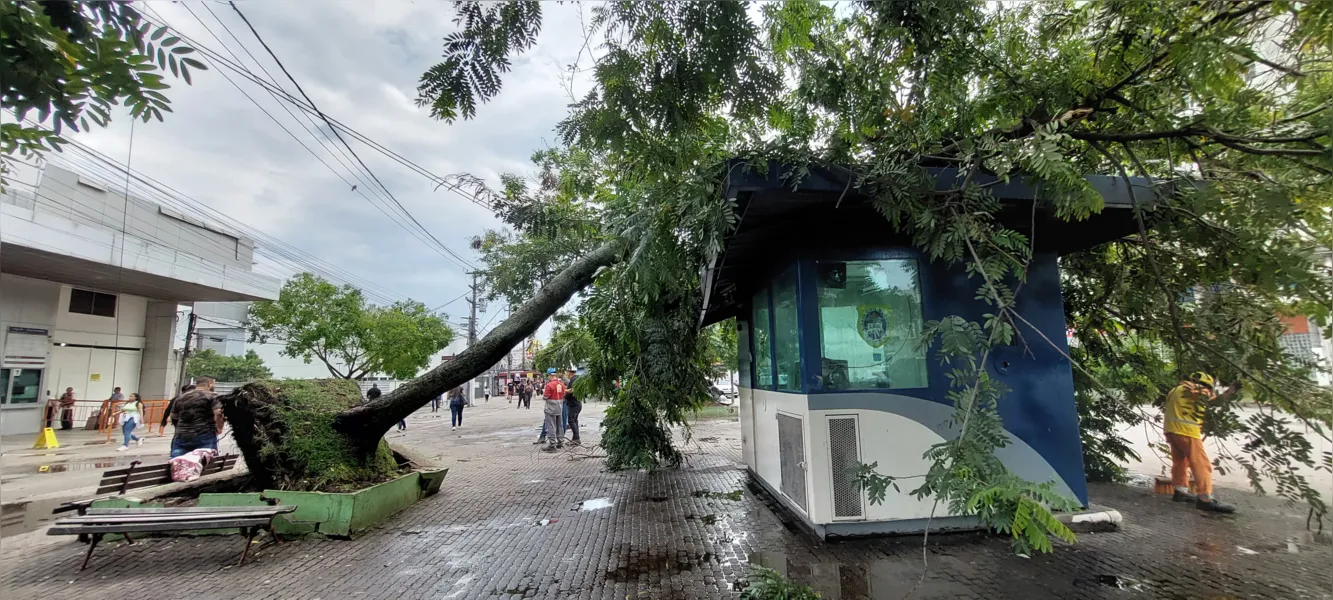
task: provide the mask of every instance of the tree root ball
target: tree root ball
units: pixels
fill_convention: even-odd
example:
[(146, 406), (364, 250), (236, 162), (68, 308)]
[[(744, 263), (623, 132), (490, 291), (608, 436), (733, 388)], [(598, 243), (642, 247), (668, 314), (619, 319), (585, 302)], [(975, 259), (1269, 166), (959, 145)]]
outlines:
[(249, 383), (228, 394), (219, 396), (234, 439), (245, 457), (247, 465), (257, 484), (270, 488), (311, 491), (349, 491), (384, 481), (396, 475), (397, 466), (386, 441), (379, 440), (373, 452), (363, 453), (353, 441), (334, 430), (331, 423), (338, 414), (361, 403), (361, 393), (356, 383), (349, 380), (272, 380)]

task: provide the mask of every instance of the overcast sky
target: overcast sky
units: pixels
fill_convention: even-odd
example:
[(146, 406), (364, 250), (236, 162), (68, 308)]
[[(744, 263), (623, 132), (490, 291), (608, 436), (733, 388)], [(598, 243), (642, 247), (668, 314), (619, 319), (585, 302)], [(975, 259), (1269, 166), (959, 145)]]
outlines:
[[(501, 172), (531, 174), (530, 153), (554, 143), (553, 127), (565, 115), (569, 97), (561, 73), (582, 49), (580, 6), (543, 2), (544, 23), (537, 47), (514, 60), (498, 98), (480, 107), (475, 120), (450, 124), (434, 120), (414, 103), (419, 76), (440, 59), (443, 37), (454, 30), (452, 3), (434, 0), (286, 0), (279, 2), (242, 1), (237, 4), (320, 110), (440, 176), (466, 171), (496, 183)], [(382, 295), (412, 298), (434, 308), (466, 293), (466, 269), (415, 238), (342, 181), (223, 77), (225, 73), (350, 181), (354, 177), (266, 93), (226, 69), (195, 72), (192, 87), (176, 81), (168, 93), (173, 109), (164, 122), (138, 123), (132, 130), (125, 114), (109, 127), (77, 135), (77, 139), (213, 208), (372, 283)], [(467, 239), (498, 225), (485, 209), (445, 190), (434, 191), (431, 181), (350, 138), (356, 152), (394, 195), (439, 241), (474, 263)], [(150, 10), (200, 44), (227, 54), (222, 44), (201, 26), (200, 19), (257, 73), (264, 75), (215, 19), (214, 14), (289, 91), (296, 92), (234, 11), (224, 3), (192, 1), (185, 5), (161, 0), (147, 3)], [(306, 376), (326, 373), (321, 366), (292, 370), (282, 361), (281, 376)], [(467, 304), (459, 299), (445, 309), (456, 324), (467, 317)], [(499, 323), (496, 305), (479, 322)], [(580, 96), (588, 90), (587, 80), (575, 80), (574, 92)], [(264, 263), (260, 270), (289, 274), (291, 270)], [(367, 180), (357, 190), (369, 193)], [(585, 49), (583, 67), (590, 63)]]

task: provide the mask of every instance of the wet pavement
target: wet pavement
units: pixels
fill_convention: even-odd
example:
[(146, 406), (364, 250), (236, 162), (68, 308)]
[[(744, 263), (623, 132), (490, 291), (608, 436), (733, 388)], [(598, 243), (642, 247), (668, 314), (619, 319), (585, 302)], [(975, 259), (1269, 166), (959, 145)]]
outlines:
[[(1127, 521), (1120, 532), (1082, 535), (1076, 545), (1060, 545), (1051, 556), (1015, 557), (1004, 538), (981, 534), (932, 535), (924, 553), (930, 568), (923, 573), (923, 543), (919, 536), (825, 543), (809, 537), (752, 490), (740, 462), (739, 425), (729, 419), (698, 424), (682, 469), (656, 472), (606, 473), (598, 449), (595, 425), (582, 433), (587, 446), (547, 455), (534, 446), (541, 410), (515, 410), (500, 399), (465, 412), (465, 427), (451, 432), (445, 419), (428, 413), (412, 417), (407, 432), (389, 436), (436, 456), (451, 469), (442, 491), (354, 541), (308, 539), (265, 549), (245, 567), (233, 566), (240, 541), (233, 537), (151, 539), (132, 546), (99, 547), (87, 572), (77, 571), (83, 548), (71, 539), (36, 540), (37, 533), (0, 542), (0, 596), (6, 598), (366, 598), (498, 598), (663, 599), (736, 598), (746, 584), (748, 566), (760, 563), (810, 585), (830, 600), (896, 600), (912, 589), (912, 598), (1274, 598), (1333, 598), (1333, 546), (1305, 531), (1305, 512), (1274, 499), (1228, 493), (1244, 512), (1234, 517), (1206, 515), (1135, 486), (1092, 485), (1093, 501), (1120, 510)], [(596, 424), (604, 407), (593, 404), (584, 409), (587, 420)]]
[[(53, 449), (33, 449), (31, 435), (6, 435), (0, 447), (0, 546), (4, 538), (32, 531), (45, 525), (50, 519), (50, 509), (66, 501), (86, 498), (93, 495), (104, 471), (125, 467), (137, 460), (145, 464), (159, 464), (168, 461), (171, 428), (167, 436), (139, 431), (144, 441), (143, 445), (133, 445), (124, 452), (117, 452), (119, 440), (108, 442), (105, 434), (87, 430), (56, 431), (60, 447)], [(219, 445), (224, 453), (236, 453), (235, 443), (225, 434)]]

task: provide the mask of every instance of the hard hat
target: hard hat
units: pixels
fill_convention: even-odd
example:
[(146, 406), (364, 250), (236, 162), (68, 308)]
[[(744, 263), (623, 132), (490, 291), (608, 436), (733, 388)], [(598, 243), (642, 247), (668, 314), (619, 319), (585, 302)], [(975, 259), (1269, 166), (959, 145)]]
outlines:
[(549, 369), (545, 372), (548, 374), (552, 374), (556, 373), (556, 369), (554, 368), (547, 368)]
[(1212, 387), (1215, 383), (1214, 377), (1205, 372), (1199, 371), (1191, 374), (1191, 379)]

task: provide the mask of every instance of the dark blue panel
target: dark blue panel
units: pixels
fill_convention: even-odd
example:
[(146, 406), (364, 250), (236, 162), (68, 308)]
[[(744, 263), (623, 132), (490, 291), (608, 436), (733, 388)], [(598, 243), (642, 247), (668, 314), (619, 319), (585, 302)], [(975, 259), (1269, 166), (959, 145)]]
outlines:
[[(1023, 339), (1016, 339), (1014, 345), (993, 350), (989, 365), (990, 373), (1012, 390), (999, 400), (998, 409), (1006, 430), (1028, 444), (1047, 460), (1083, 504), (1088, 503), (1073, 387), (1071, 366), (1064, 356), (1067, 352), (1063, 306), (1057, 261), (1053, 254), (1039, 254), (1032, 260), (1027, 279), (1016, 299), (1019, 314), (1037, 328), (1032, 329), (1020, 322), (1019, 329)], [(930, 282), (926, 287), (930, 297), (923, 302), (927, 321), (955, 314), (977, 322), (991, 310), (990, 306), (974, 299), (980, 280), (968, 278), (960, 269), (939, 269), (933, 266), (921, 269)], [(945, 368), (932, 361), (930, 399), (947, 404), (948, 381), (944, 376)], [(916, 396), (909, 390), (899, 393)]]

